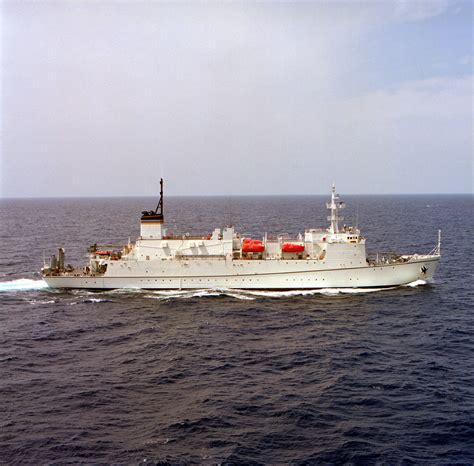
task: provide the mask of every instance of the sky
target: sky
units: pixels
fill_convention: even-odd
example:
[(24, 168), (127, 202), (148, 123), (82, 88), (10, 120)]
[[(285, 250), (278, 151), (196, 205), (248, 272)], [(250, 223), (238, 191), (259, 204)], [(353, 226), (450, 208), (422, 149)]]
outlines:
[(455, 0), (346, 2), (342, 1), (242, 2), (34, 1), (4, 0), (1, 4), (1, 122), (0, 197), (131, 196), (157, 195), (161, 175), (165, 180), (165, 194), (176, 195), (326, 194), (334, 181), (342, 194), (441, 193), (473, 193), (473, 2)]

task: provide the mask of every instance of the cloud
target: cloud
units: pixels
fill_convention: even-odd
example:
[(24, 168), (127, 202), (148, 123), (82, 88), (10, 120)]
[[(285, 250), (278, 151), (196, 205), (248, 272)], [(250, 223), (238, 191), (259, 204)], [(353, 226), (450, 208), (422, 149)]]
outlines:
[(447, 0), (398, 0), (395, 4), (395, 17), (401, 21), (422, 21), (442, 14), (454, 7), (456, 2), (454, 2)]
[[(368, 44), (379, 40), (390, 57), (390, 41), (384, 43), (379, 24), (393, 21), (392, 3), (277, 3), (273, 4), (209, 3), (196, 4), (168, 3), (109, 6), (107, 3), (10, 3), (6, 8), (4, 87), (2, 176), (5, 195), (137, 195), (155, 192), (157, 177), (165, 174), (171, 194), (307, 193), (324, 191), (335, 178), (347, 192), (443, 192), (471, 190), (469, 161), (472, 149), (471, 79), (438, 78), (408, 81), (409, 66), (401, 59), (399, 73), (381, 63), (378, 84), (362, 85), (378, 63)], [(424, 173), (423, 179), (413, 186), (410, 171)], [(425, 53), (416, 53), (416, 65), (422, 67)], [(402, 9), (400, 15), (421, 17), (419, 13)], [(96, 173), (107, 173), (107, 182), (98, 182)], [(452, 163), (445, 170), (439, 162), (450, 159)]]
[[(363, 179), (371, 179), (370, 188), (380, 192), (472, 192), (473, 184), (472, 136), (473, 132), (472, 99), (473, 75), (463, 78), (437, 78), (408, 82), (388, 90), (384, 89), (341, 101), (326, 113), (332, 122), (337, 121), (336, 115), (340, 115), (337, 131), (331, 130), (323, 150), (331, 150), (336, 159), (343, 160), (350, 172), (342, 180), (354, 191), (364, 191), (356, 184)], [(343, 153), (351, 148), (349, 158)], [(359, 160), (358, 165), (352, 160)]]
[(461, 57), (458, 62), (461, 65), (468, 65), (472, 63), (472, 57), (470, 55), (466, 55), (462, 57)]
[(373, 92), (351, 100), (357, 105), (368, 105), (374, 108), (383, 108), (386, 118), (398, 118), (418, 116), (435, 117), (440, 118), (469, 117), (469, 111), (470, 105), (466, 105), (471, 99), (473, 76), (468, 76), (461, 78), (434, 78), (407, 82), (387, 90), (381, 90)]

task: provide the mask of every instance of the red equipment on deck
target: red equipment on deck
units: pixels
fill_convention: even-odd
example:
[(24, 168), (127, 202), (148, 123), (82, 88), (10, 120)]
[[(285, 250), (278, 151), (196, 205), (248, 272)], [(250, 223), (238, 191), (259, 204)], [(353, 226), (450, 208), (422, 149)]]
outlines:
[(297, 253), (304, 252), (305, 248), (305, 246), (301, 244), (289, 243), (284, 243), (282, 246), (282, 252), (291, 253)]
[(262, 241), (258, 240), (250, 239), (244, 239), (242, 243), (242, 252), (246, 252), (259, 253), (263, 252), (265, 250), (265, 246)]

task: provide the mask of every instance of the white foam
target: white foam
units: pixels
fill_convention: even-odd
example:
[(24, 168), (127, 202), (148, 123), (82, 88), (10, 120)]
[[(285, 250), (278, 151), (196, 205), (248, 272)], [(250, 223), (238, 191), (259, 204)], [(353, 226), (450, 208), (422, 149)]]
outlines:
[(244, 294), (230, 293), (226, 293), (226, 297), (227, 296), (242, 300), (254, 300), (257, 298), (250, 296), (248, 296)]
[(162, 300), (173, 299), (184, 299), (219, 296), (228, 296), (236, 299), (247, 300), (254, 300), (260, 297), (275, 298), (286, 298), (300, 296), (311, 296), (316, 295), (335, 296), (345, 294), (361, 294), (375, 292), (388, 289), (386, 288), (334, 288), (314, 289), (298, 290), (276, 291), (231, 289), (221, 288), (213, 289), (179, 290), (167, 290), (147, 291), (147, 298)]
[(36, 300), (29, 301), (30, 304), (39, 304), (37, 305), (52, 304), (56, 302), (53, 300), (40, 301)]
[(144, 290), (137, 286), (138, 287), (130, 287), (113, 289), (106, 291), (109, 293), (113, 293), (118, 294), (123, 293), (121, 294), (136, 293), (140, 293)]
[(0, 281), (0, 292), (22, 291), (35, 290), (43, 289), (48, 287), (47, 283), (43, 280), (19, 279), (15, 280), (9, 281), (3, 281), (5, 282)]
[(218, 288), (212, 289), (181, 290), (164, 290), (147, 292), (147, 298), (163, 300), (172, 299), (185, 299), (206, 297), (229, 296), (237, 299), (246, 300), (253, 300), (256, 298), (243, 294), (243, 290), (234, 290)]
[(287, 291), (265, 291), (257, 290), (259, 291), (246, 290), (242, 292), (255, 296), (270, 297), (278, 298), (283, 297), (308, 296), (317, 295), (322, 295), (333, 296), (343, 294), (361, 294), (380, 291), (386, 289), (384, 288), (323, 288), (321, 289), (291, 290)]
[[(79, 302), (86, 303), (96, 303), (109, 302), (110, 300), (102, 298), (92, 298), (84, 296), (85, 299), (80, 301), (74, 301), (68, 304), (71, 305), (75, 305), (81, 303)], [(85, 294), (88, 296), (91, 294), (87, 293)]]
[[(257, 297), (282, 298), (301, 296), (323, 295), (328, 296), (335, 296), (343, 294), (361, 294), (379, 291), (388, 289), (386, 288), (331, 288), (299, 290), (277, 291), (229, 289), (223, 288), (216, 288), (212, 289), (180, 290), (158, 290), (154, 291), (137, 289), (117, 290), (111, 292), (145, 292), (147, 298), (159, 299), (163, 300), (170, 299), (186, 299), (200, 297), (227, 296), (243, 300), (253, 300)], [(0, 282), (0, 292), (23, 291), (44, 289), (48, 287), (47, 283), (43, 280), (19, 279), (10, 281)], [(424, 285), (428, 282), (424, 280), (417, 280), (403, 286), (412, 287), (412, 288)], [(105, 300), (97, 298), (93, 298), (89, 301), (96, 302), (101, 302)], [(85, 290), (72, 290), (82, 294)]]
[(422, 286), (427, 284), (428, 283), (424, 280), (419, 279), (419, 280), (414, 281), (403, 286), (411, 287), (415, 287)]
[(151, 292), (152, 294), (148, 291), (147, 298), (158, 299), (162, 300), (171, 299), (187, 299), (191, 298), (200, 297), (219, 296), (223, 294), (222, 292), (210, 289), (202, 289), (198, 290), (177, 290), (159, 291), (155, 291)]

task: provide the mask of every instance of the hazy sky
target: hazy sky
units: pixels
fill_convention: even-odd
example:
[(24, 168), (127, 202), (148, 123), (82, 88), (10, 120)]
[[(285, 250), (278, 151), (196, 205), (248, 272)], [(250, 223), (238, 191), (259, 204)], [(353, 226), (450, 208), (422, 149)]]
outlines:
[(341, 193), (444, 193), (473, 191), (473, 5), (472, 1), (302, 2), (171, 2), (25, 1), (2, 2), (1, 196), (6, 197), (153, 195), (158, 191), (158, 177), (165, 176), (167, 194), (326, 194), (333, 179)]

